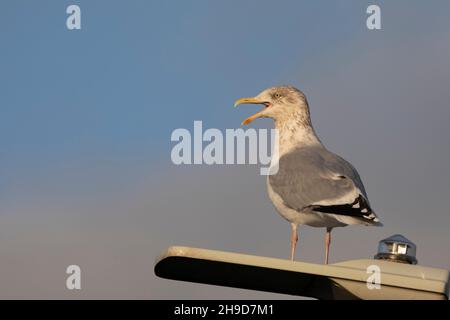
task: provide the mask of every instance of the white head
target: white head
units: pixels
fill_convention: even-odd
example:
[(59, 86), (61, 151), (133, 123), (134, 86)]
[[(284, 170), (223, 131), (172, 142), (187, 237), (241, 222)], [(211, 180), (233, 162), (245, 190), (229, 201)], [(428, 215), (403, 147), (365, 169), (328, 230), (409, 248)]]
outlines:
[(305, 125), (311, 126), (308, 103), (306, 97), (301, 91), (292, 86), (277, 86), (266, 89), (253, 98), (243, 98), (236, 101), (235, 106), (236, 107), (241, 104), (260, 104), (264, 105), (264, 109), (248, 118), (241, 123), (245, 126), (257, 118), (271, 118), (276, 122), (284, 122), (293, 119), (300, 120)]

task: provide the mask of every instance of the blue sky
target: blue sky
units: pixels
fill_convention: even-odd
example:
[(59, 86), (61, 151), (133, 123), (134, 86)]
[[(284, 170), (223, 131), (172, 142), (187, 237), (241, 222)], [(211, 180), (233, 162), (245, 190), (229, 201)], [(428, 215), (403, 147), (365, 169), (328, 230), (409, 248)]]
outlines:
[[(78, 2), (82, 10), (82, 30), (70, 32), (65, 27), (65, 8), (71, 1), (42, 1), (30, 3), (17, 1), (3, 4), (1, 29), (4, 46), (1, 63), (2, 71), (1, 84), (4, 89), (2, 96), (2, 145), (6, 145), (9, 159), (13, 159), (16, 164), (25, 158), (46, 162), (53, 157), (71, 158), (94, 150), (117, 157), (136, 152), (141, 156), (149, 153), (153, 145), (163, 152), (167, 151), (167, 137), (172, 128), (186, 126), (186, 119), (201, 119), (215, 126), (225, 126), (236, 117), (228, 108), (236, 95), (259, 90), (265, 86), (284, 80), (293, 66), (302, 69), (317, 55), (336, 45), (341, 45), (356, 33), (364, 32), (361, 26), (364, 16), (354, 14), (350, 20), (343, 15), (350, 10), (362, 10), (363, 6), (349, 3), (328, 5), (324, 10), (323, 4), (309, 4), (301, 9), (295, 0), (276, 5), (270, 1), (211, 3), (207, 1), (138, 1)], [(340, 28), (319, 22), (335, 19)]]
[[(57, 282), (48, 271), (49, 290), (39, 286), (26, 289), (22, 278), (15, 278), (14, 269), (26, 272), (31, 248), (38, 243), (42, 244), (36, 250), (49, 257), (47, 268), (59, 268), (74, 255), (86, 266), (99, 271), (113, 257), (135, 262), (151, 260), (162, 249), (173, 242), (202, 246), (210, 242), (215, 248), (284, 257), (282, 247), (288, 252), (288, 227), (274, 212), (265, 194), (264, 183), (253, 168), (175, 167), (170, 163), (170, 133), (177, 128), (192, 128), (193, 120), (202, 120), (205, 127), (236, 128), (252, 111), (232, 108), (235, 98), (254, 94), (272, 85), (290, 83), (304, 90), (311, 104), (313, 121), (320, 136), (327, 146), (356, 165), (362, 176), (372, 202), (385, 223), (385, 231), (373, 231), (359, 252), (350, 252), (344, 248), (355, 237), (350, 231), (341, 231), (344, 247), (337, 247), (335, 261), (367, 254), (379, 239), (397, 232), (421, 241), (429, 248), (450, 241), (447, 234), (449, 215), (445, 200), (450, 191), (448, 164), (450, 160), (448, 86), (450, 79), (448, 1), (376, 1), (382, 8), (382, 31), (367, 31), (365, 8), (374, 1), (197, 1), (3, 1), (0, 5), (0, 177), (1, 261), (7, 261), (7, 270), (0, 277), (10, 279), (13, 290), (0, 289), (0, 297), (52, 297), (70, 294), (57, 288)], [(194, 286), (165, 283), (153, 278), (144, 286), (160, 290), (148, 291), (137, 279), (129, 280), (124, 275), (122, 292), (100, 282), (81, 293), (88, 297), (202, 297), (203, 291)], [(66, 30), (66, 6), (78, 3), (82, 12), (82, 31)], [(237, 189), (227, 199), (234, 202), (234, 212), (245, 208), (249, 218), (233, 215), (225, 220), (219, 195), (232, 188)], [(450, 268), (450, 255), (439, 258), (425, 255), (426, 262), (444, 268)], [(308, 242), (304, 258), (321, 261), (315, 253), (323, 247), (318, 243)], [(233, 297), (237, 292), (212, 288), (206, 296)], [(277, 226), (266, 248), (262, 244), (260, 229), (270, 234), (272, 224)], [(192, 178), (198, 183), (188, 198), (183, 194)], [(122, 276), (127, 270), (125, 262), (111, 271)], [(321, 239), (323, 230), (309, 231), (310, 239)], [(254, 225), (251, 217), (261, 212), (267, 217)], [(234, 228), (235, 235), (215, 233), (218, 228), (224, 230)], [(127, 245), (135, 247), (135, 256), (127, 256)], [(270, 121), (262, 120), (254, 126), (271, 127)], [(200, 206), (206, 194), (215, 201)], [(112, 247), (111, 252), (103, 249), (104, 238)], [(170, 239), (167, 234), (174, 223), (176, 228)], [(247, 291), (242, 297), (260, 297)], [(357, 231), (360, 237), (367, 231)], [(207, 228), (204, 238), (199, 236)]]

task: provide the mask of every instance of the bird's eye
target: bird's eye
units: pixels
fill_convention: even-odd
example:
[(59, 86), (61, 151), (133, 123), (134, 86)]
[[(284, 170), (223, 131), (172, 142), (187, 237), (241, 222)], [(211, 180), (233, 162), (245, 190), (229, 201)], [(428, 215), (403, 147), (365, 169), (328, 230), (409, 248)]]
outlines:
[(276, 93), (275, 92), (274, 97), (278, 99), (279, 98), (282, 96), (278, 93)]

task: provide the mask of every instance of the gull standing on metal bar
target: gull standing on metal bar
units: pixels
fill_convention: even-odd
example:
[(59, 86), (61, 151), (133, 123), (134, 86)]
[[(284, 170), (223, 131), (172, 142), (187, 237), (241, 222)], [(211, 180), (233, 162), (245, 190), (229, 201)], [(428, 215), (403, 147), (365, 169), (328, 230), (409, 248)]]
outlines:
[(266, 89), (255, 97), (249, 98), (243, 98), (236, 101), (235, 107), (241, 104), (264, 104), (264, 109), (243, 121), (241, 125), (247, 125), (255, 119), (264, 117), (273, 119), (279, 136), (278, 170), (276, 174), (268, 175), (267, 184), (269, 197), (280, 215), (291, 223), (291, 260), (294, 260), (296, 245), (298, 240), (297, 229), (298, 224), (326, 228), (325, 241), (325, 264), (328, 264), (329, 252), (332, 228), (350, 225), (383, 226), (377, 216), (371, 209), (364, 186), (356, 169), (347, 161), (326, 149), (317, 136), (311, 122), (308, 102), (304, 94), (299, 90), (291, 86), (280, 86)]

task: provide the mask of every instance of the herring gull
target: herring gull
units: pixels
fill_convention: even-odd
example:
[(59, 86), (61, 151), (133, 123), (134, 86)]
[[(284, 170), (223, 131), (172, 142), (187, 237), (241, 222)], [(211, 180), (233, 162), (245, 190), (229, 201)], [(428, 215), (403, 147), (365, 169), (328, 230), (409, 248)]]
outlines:
[(291, 86), (270, 87), (253, 98), (243, 98), (236, 101), (235, 107), (242, 104), (263, 104), (265, 108), (241, 122), (245, 126), (257, 118), (270, 118), (274, 120), (275, 127), (278, 131), (279, 142), (278, 161), (278, 170), (276, 174), (268, 175), (267, 180), (268, 194), (275, 208), (291, 225), (291, 260), (294, 260), (296, 246), (298, 241), (297, 226), (302, 225), (326, 228), (325, 241), (325, 264), (328, 264), (329, 251), (331, 240), (331, 232), (333, 228), (351, 225), (382, 226), (381, 222), (371, 208), (364, 186), (356, 169), (348, 162), (339, 156), (327, 150), (323, 145), (316, 134), (311, 122), (309, 107), (306, 97), (301, 91)]

